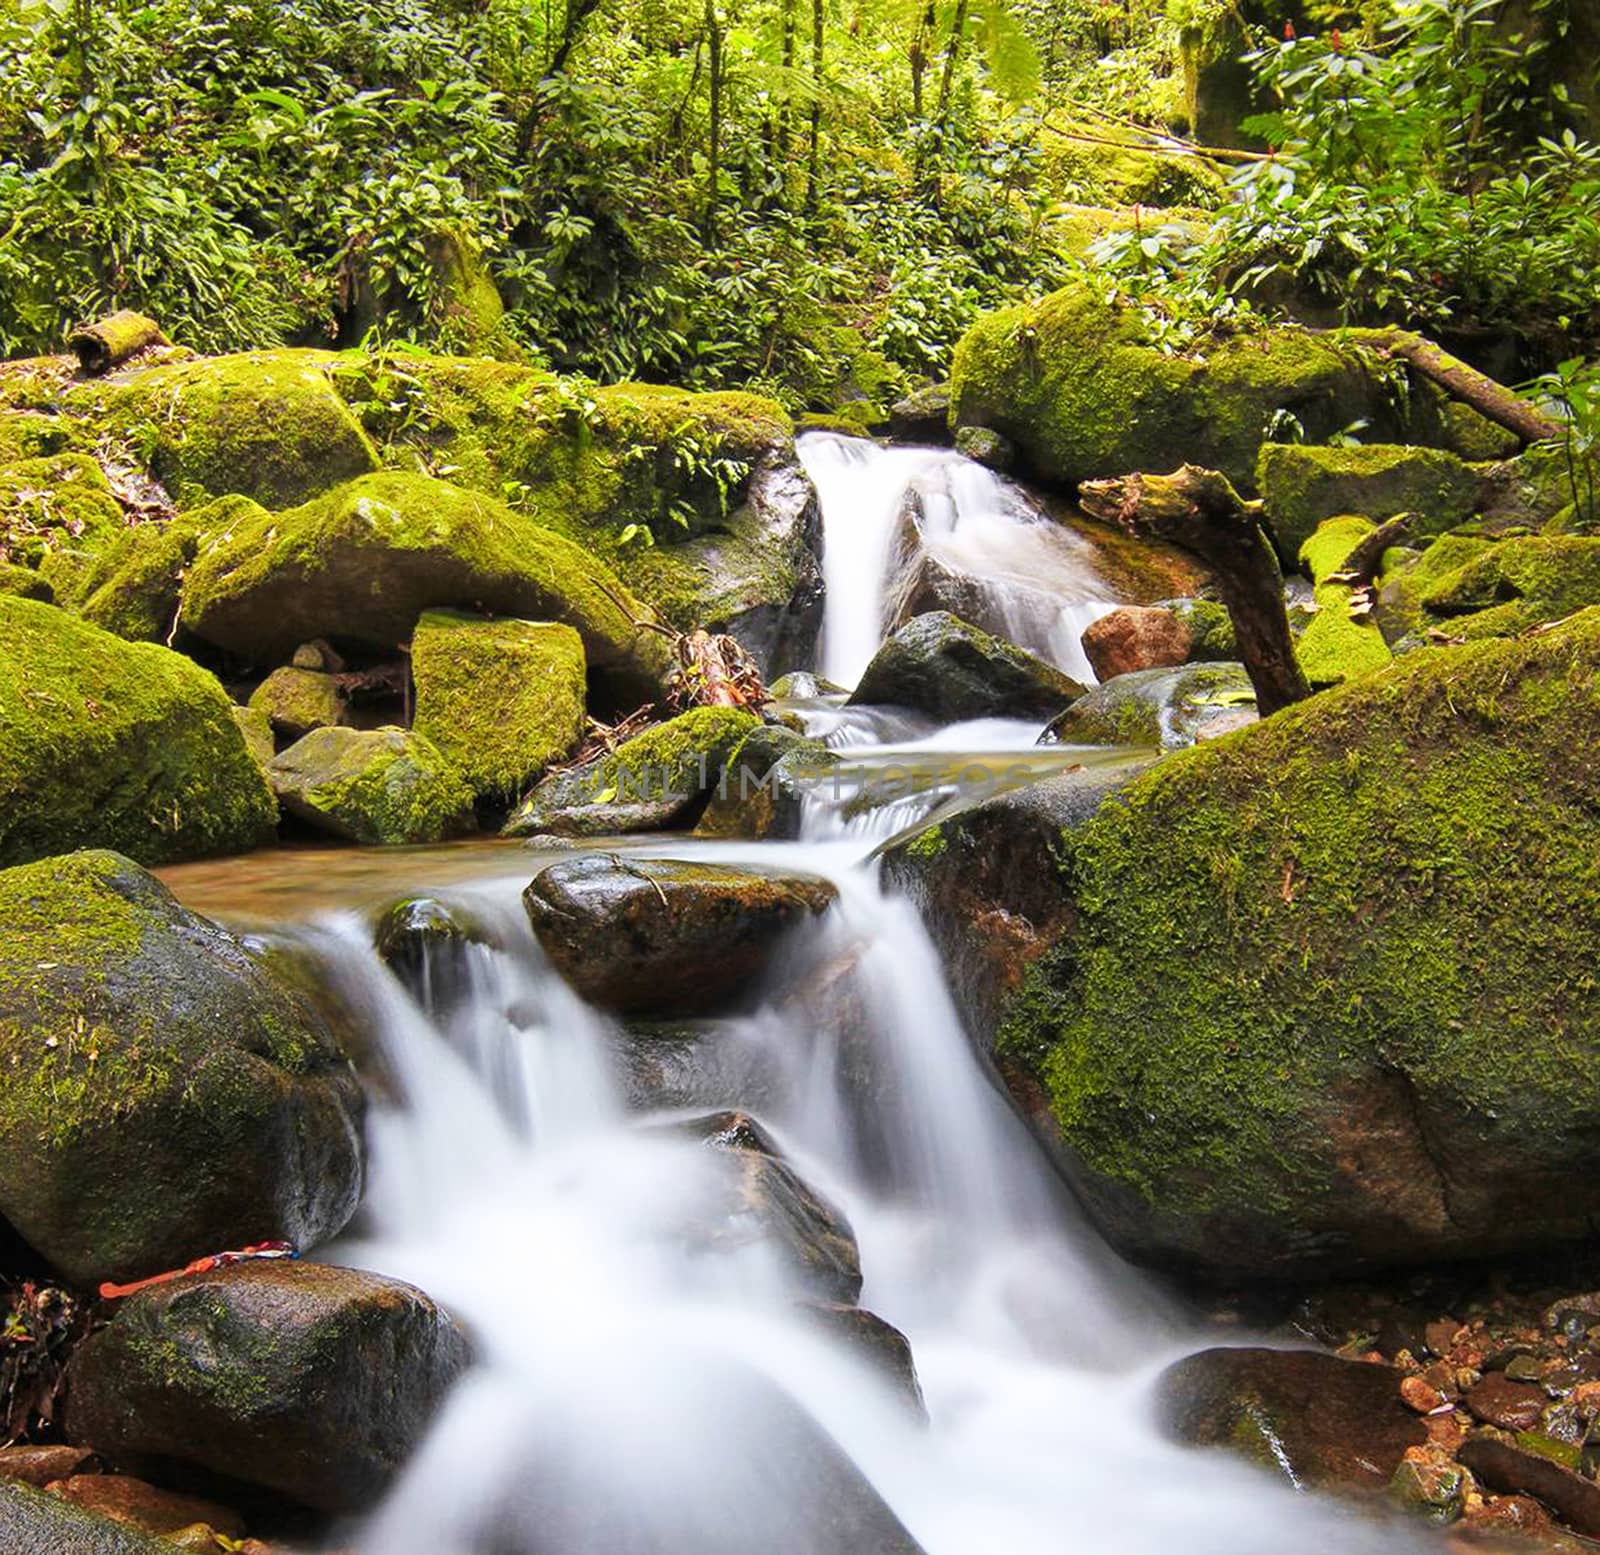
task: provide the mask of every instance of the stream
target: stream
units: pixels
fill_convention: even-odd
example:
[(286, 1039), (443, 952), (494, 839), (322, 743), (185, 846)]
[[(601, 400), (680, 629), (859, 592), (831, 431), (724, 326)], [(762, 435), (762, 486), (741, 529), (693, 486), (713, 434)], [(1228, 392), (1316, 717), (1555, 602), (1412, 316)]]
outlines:
[[(912, 770), (933, 776), (918, 792), (862, 806), (822, 793), (809, 799), (800, 841), (708, 842), (666, 833), (607, 841), (605, 850), (801, 870), (833, 880), (839, 901), (795, 939), (748, 1012), (703, 1023), (658, 1060), (638, 1033), (588, 1007), (549, 969), (518, 901), (530, 877), (573, 849), (493, 843), (379, 852), (299, 850), (163, 872), (185, 903), (310, 954), (381, 1039), (390, 1094), (369, 1113), (369, 1189), (357, 1223), (319, 1257), (412, 1280), (457, 1313), (479, 1357), (390, 1497), (348, 1540), (363, 1555), (865, 1555), (895, 1549), (895, 1522), (929, 1555), (1241, 1555), (1392, 1550), (1422, 1536), (1334, 1503), (1301, 1496), (1230, 1460), (1169, 1445), (1152, 1420), (1150, 1380), (1167, 1361), (1216, 1339), (1103, 1247), (961, 1028), (936, 952), (913, 909), (879, 890), (872, 851), (883, 838), (958, 798), (965, 768), (1004, 766), (1013, 782), (1116, 755), (1036, 745), (1038, 726), (991, 720), (943, 729), (824, 696), (794, 706), (810, 728), (872, 777)], [(824, 501), (828, 598), (820, 670), (852, 684), (883, 635), (893, 535), (909, 491), (922, 493), (923, 543), (981, 580), (1018, 641), (1087, 681), (1076, 633), (1113, 604), (1089, 565), (1001, 480), (955, 455), (810, 436), (801, 451)], [(927, 1412), (925, 1422), (877, 1364), (818, 1324), (766, 1243), (683, 1235), (715, 1212), (705, 1147), (669, 1124), (728, 1107), (755, 1116), (802, 1179), (845, 1213), (860, 1245), (863, 1306), (909, 1339)], [(373, 952), (371, 909), (424, 890), (492, 925), (496, 947), (472, 946), (466, 995), (431, 1019)]]

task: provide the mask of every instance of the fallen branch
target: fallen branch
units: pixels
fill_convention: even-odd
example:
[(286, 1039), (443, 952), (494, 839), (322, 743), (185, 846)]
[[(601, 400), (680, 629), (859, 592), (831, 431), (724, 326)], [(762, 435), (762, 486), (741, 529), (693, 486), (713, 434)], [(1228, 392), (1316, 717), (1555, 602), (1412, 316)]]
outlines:
[(1261, 525), (1259, 503), (1245, 502), (1221, 473), (1186, 464), (1172, 476), (1141, 474), (1084, 483), (1080, 489), (1080, 504), (1093, 517), (1115, 523), (1133, 535), (1162, 539), (1196, 555), (1215, 575), (1233, 625), (1239, 653), (1255, 690), (1258, 709), (1264, 717), (1312, 693), (1296, 658), (1283, 597), (1283, 582), (1273, 545)]
[(139, 352), (149, 347), (171, 345), (159, 326), (149, 318), (129, 310), (120, 310), (95, 323), (80, 326), (68, 336), (68, 347), (78, 358), (80, 369), (87, 376), (102, 375), (121, 365)]
[(1358, 588), (1369, 586), (1376, 577), (1383, 555), (1402, 538), (1411, 515), (1403, 513), (1392, 518), (1371, 531), (1357, 544), (1328, 581), (1341, 583)]
[(1400, 360), (1490, 421), (1530, 443), (1559, 438), (1565, 429), (1515, 392), (1449, 354), (1433, 342), (1416, 333), (1395, 328), (1321, 331), (1340, 335)]

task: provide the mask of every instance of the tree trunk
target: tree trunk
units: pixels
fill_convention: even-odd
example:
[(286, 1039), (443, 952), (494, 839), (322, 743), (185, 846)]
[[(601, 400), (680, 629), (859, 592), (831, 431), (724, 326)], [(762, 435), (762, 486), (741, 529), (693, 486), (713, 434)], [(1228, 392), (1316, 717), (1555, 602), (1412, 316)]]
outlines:
[(1258, 709), (1263, 717), (1311, 694), (1295, 655), (1283, 594), (1283, 580), (1272, 544), (1260, 523), (1260, 504), (1243, 501), (1223, 474), (1186, 464), (1172, 476), (1141, 474), (1084, 483), (1080, 488), (1080, 503), (1091, 516), (1119, 525), (1131, 534), (1161, 539), (1194, 553), (1214, 573), (1232, 622), (1240, 656), (1255, 690)]
[(909, 53), (913, 111), (913, 118), (920, 122), (924, 115), (924, 86), (928, 59), (927, 48), (936, 24), (936, 13), (934, 0), (929, 0), (919, 20)]
[(822, 113), (822, 93), (825, 56), (825, 23), (824, 0), (812, 0), (812, 77), (813, 99), (810, 112), (810, 137), (808, 163), (806, 204), (808, 213), (814, 215), (818, 208), (820, 189), (820, 136)]
[(101, 375), (121, 365), (138, 352), (150, 346), (164, 346), (170, 343), (154, 320), (124, 308), (95, 323), (79, 326), (68, 337), (68, 348), (77, 356), (82, 373), (87, 376)]
[(969, 8), (969, 0), (957, 0), (955, 12), (952, 20), (936, 111), (936, 122), (940, 132), (944, 130), (953, 92), (954, 80), (967, 23)]
[(706, 245), (713, 248), (717, 245), (721, 136), (721, 102), (723, 82), (722, 47), (722, 31), (715, 0), (706, 0), (705, 17), (709, 48), (709, 120), (708, 175), (705, 222)]
[(781, 61), (783, 73), (782, 95), (777, 116), (777, 150), (781, 169), (787, 161), (791, 146), (791, 108), (790, 93), (796, 54), (796, 0), (782, 0), (781, 13)]

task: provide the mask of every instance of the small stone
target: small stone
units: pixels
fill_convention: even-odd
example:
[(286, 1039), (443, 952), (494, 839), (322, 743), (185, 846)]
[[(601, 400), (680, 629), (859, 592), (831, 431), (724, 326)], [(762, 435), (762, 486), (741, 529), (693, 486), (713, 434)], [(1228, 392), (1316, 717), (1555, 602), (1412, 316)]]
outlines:
[(1005, 435), (986, 427), (964, 426), (957, 429), (954, 440), (957, 452), (1002, 474), (1010, 472), (1015, 466), (1017, 457), (1015, 445)]
[(1435, 1410), (1446, 1406), (1448, 1402), (1443, 1395), (1420, 1376), (1412, 1375), (1402, 1379), (1399, 1389), (1402, 1398), (1409, 1408), (1420, 1414), (1430, 1414)]
[(1544, 1373), (1544, 1363), (1532, 1355), (1522, 1355), (1514, 1358), (1504, 1367), (1505, 1375), (1513, 1381), (1526, 1382), (1540, 1382)]
[(296, 669), (322, 671), (336, 675), (346, 669), (346, 662), (325, 639), (316, 639), (296, 647), (291, 662)]
[(1543, 1389), (1533, 1384), (1513, 1381), (1501, 1372), (1489, 1372), (1466, 1393), (1466, 1403), (1473, 1415), (1483, 1422), (1512, 1432), (1532, 1429), (1538, 1424), (1547, 1401)]
[(1444, 1398), (1453, 1402), (1459, 1395), (1459, 1388), (1454, 1370), (1446, 1361), (1434, 1361), (1422, 1371), (1421, 1376), (1427, 1383), (1438, 1391)]
[(98, 1465), (98, 1455), (91, 1449), (65, 1445), (24, 1445), (0, 1448), (0, 1479), (14, 1479), (39, 1487), (89, 1470)]
[(1389, 1494), (1400, 1505), (1437, 1523), (1446, 1524), (1458, 1520), (1464, 1511), (1467, 1481), (1466, 1473), (1457, 1464), (1413, 1457), (1409, 1451), (1390, 1481)]
[(1458, 1338), (1464, 1331), (1461, 1324), (1454, 1318), (1445, 1317), (1427, 1323), (1424, 1328), (1424, 1341), (1429, 1351), (1437, 1357), (1448, 1357)]

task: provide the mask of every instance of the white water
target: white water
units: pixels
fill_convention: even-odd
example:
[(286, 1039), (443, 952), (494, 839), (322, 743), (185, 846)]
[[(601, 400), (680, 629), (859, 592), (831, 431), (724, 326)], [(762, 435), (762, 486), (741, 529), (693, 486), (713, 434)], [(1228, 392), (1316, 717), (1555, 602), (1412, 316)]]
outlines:
[(1088, 544), (1038, 511), (1018, 488), (977, 463), (946, 449), (882, 448), (866, 440), (816, 432), (799, 439), (799, 455), (819, 494), (825, 519), (823, 567), (826, 592), (820, 653), (822, 674), (841, 685), (854, 686), (886, 634), (896, 583), (896, 541), (907, 533), (902, 517), (910, 500), (921, 513), (919, 549), (969, 585), (974, 599), (965, 614), (977, 625), (1006, 637), (1088, 685), (1096, 679), (1079, 645), (1083, 629), (1119, 603), (1096, 571)]

